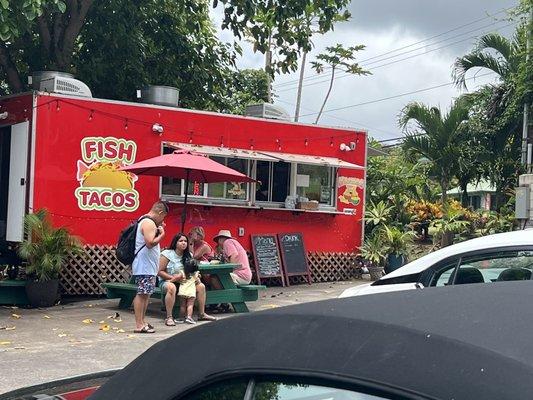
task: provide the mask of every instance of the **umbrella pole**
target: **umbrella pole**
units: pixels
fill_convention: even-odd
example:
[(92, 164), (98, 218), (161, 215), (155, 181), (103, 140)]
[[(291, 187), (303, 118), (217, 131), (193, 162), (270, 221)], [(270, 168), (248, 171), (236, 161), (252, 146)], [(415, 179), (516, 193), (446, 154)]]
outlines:
[(184, 233), (185, 222), (186, 218), (186, 213), (187, 205), (188, 193), (189, 181), (190, 171), (188, 168), (186, 172), (185, 187), (185, 195), (183, 208), (181, 218), (181, 228), (180, 232)]

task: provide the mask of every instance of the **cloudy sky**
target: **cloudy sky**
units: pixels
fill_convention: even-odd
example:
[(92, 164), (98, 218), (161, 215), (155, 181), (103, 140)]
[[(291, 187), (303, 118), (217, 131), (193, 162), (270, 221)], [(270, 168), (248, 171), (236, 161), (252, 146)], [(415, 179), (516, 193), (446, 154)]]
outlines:
[[(510, 37), (515, 26), (505, 19), (505, 10), (516, 5), (519, 0), (440, 0), (436, 1), (420, 0), (353, 0), (349, 8), (353, 16), (350, 21), (337, 25), (334, 32), (314, 37), (315, 48), (308, 60), (312, 60), (328, 46), (340, 43), (346, 46), (363, 44), (367, 47), (357, 55), (361, 65), (373, 73), (368, 76), (353, 76), (341, 73), (335, 81), (332, 93), (319, 123), (324, 125), (347, 126), (366, 129), (370, 135), (380, 140), (399, 137), (401, 133), (397, 125), (397, 117), (403, 106), (411, 101), (419, 101), (445, 109), (460, 92), (452, 85), (445, 85), (451, 81), (451, 67), (456, 57), (463, 55), (470, 50), (478, 37), (489, 32), (496, 32)], [(305, 74), (300, 122), (314, 122), (328, 87), (330, 76), (326, 73), (317, 76), (308, 65)], [(275, 102), (294, 117), (298, 73), (277, 76), (274, 83)], [(239, 68), (263, 68), (264, 56), (259, 53), (253, 53), (251, 47), (245, 47), (245, 53), (238, 63)], [(475, 79), (468, 80), (469, 89), (494, 80), (494, 75), (483, 76), (487, 71), (477, 71)], [(222, 40), (234, 40), (228, 32), (220, 32)], [(415, 91), (420, 92), (385, 100), (380, 100)], [(429, 90), (422, 90), (439, 85), (445, 86)]]

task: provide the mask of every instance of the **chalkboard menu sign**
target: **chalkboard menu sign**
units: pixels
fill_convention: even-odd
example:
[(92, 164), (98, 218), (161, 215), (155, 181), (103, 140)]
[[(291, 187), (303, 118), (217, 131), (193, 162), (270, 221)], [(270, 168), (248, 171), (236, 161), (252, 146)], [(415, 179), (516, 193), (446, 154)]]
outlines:
[(251, 235), (252, 246), (258, 282), (261, 285), (261, 279), (268, 278), (280, 277), (283, 286), (285, 286), (285, 282), (280, 254), (276, 234), (263, 234), (261, 235)]
[(283, 233), (278, 235), (279, 244), (281, 253), (281, 257), (284, 267), (287, 280), (289, 276), (307, 276), (308, 283), (311, 284), (311, 273), (307, 261), (307, 257), (304, 244), (303, 235), (300, 233)]

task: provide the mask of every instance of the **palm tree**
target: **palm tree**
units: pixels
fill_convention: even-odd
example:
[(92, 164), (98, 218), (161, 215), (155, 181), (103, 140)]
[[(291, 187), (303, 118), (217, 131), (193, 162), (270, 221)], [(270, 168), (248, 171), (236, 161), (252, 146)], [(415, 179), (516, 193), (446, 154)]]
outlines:
[[(461, 99), (457, 99), (452, 105), (447, 115), (443, 116), (439, 108), (427, 106), (418, 102), (409, 103), (400, 114), (399, 123), (406, 135), (403, 144), (404, 149), (415, 158), (425, 158), (431, 165), (431, 172), (437, 179), (441, 187), (441, 200), (444, 205), (447, 199), (447, 189), (457, 167), (461, 145), (460, 136), (462, 124), (468, 117), (468, 111)], [(416, 128), (413, 130), (408, 128), (409, 123), (414, 123)]]
[[(452, 76), (455, 82), (459, 87), (466, 88), (465, 77), (468, 72), (477, 67), (495, 72), (499, 78), (499, 83), (486, 85), (471, 95), (476, 102), (483, 105), (484, 125), (482, 129), (483, 134), (488, 140), (488, 151), (492, 155), (486, 174), (497, 188), (496, 207), (504, 202), (504, 197), (505, 188), (512, 186), (518, 165), (521, 140), (522, 109), (527, 103), (524, 89), (528, 85), (521, 81), (527, 78), (525, 63), (527, 27), (527, 23), (519, 26), (513, 38), (509, 39), (497, 33), (491, 33), (480, 37), (473, 51), (455, 60)], [(524, 162), (526, 154), (521, 154)], [(523, 141), (522, 151), (526, 150)]]

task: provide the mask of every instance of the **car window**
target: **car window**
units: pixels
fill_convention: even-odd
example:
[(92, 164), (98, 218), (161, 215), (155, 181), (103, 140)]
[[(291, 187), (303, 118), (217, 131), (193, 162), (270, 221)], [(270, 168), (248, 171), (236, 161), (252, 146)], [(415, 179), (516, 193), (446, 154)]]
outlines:
[(532, 275), (533, 267), (533, 251), (508, 251), (489, 254), (478, 255), (462, 259), (453, 284), (484, 283), (488, 283), (500, 281), (521, 280), (530, 280)]
[(253, 400), (377, 400), (386, 398), (354, 391), (336, 388), (309, 384), (275, 382), (270, 381), (266, 382), (258, 382), (255, 384)]
[[(350, 390), (320, 385), (316, 385), (307, 381), (304, 383), (299, 383), (287, 380), (283, 378), (278, 381), (274, 378), (257, 380), (244, 378), (218, 382), (198, 389), (191, 394), (176, 399), (199, 400), (315, 400), (382, 400), (391, 398), (375, 394), (369, 394), (354, 390)], [(394, 398), (401, 398), (396, 395)]]
[(430, 286), (435, 286), (439, 287), (444, 286), (451, 284), (452, 280), (453, 272), (457, 265), (457, 261), (447, 264), (436, 270), (434, 275), (431, 281)]

